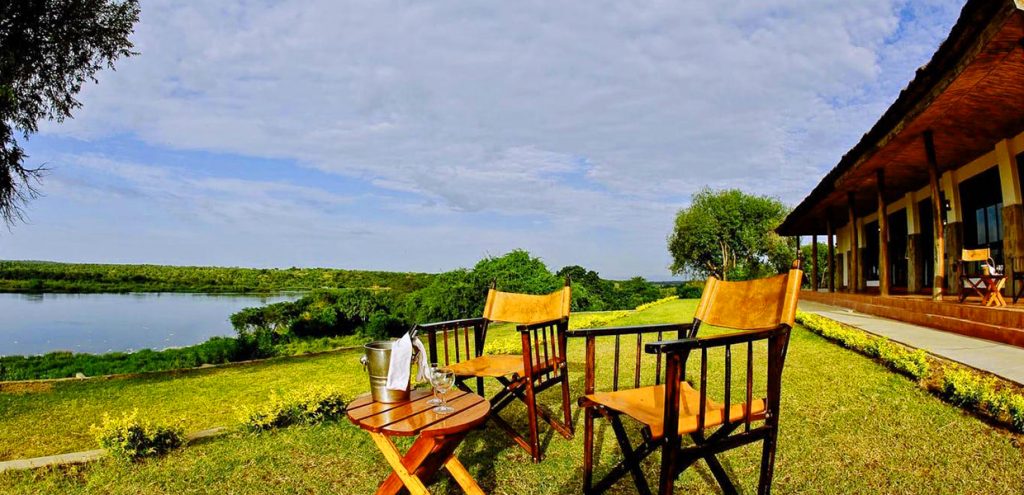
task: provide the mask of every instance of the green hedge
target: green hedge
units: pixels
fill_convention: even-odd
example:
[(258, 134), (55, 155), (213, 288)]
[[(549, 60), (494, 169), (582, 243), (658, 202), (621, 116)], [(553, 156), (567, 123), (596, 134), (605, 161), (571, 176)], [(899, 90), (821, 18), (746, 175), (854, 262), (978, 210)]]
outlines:
[(877, 359), (890, 368), (917, 380), (921, 380), (929, 375), (930, 369), (927, 354), (922, 350), (911, 350), (901, 345), (893, 343), (887, 339), (870, 335), (863, 331), (846, 326), (832, 320), (817, 315), (800, 312), (797, 319), (804, 327), (830, 340), (837, 342), (847, 348)]
[(931, 389), (947, 402), (1007, 424), (1024, 433), (1024, 395), (1005, 384), (1001, 385), (996, 377), (978, 372), (959, 365), (949, 364), (930, 356), (922, 350), (912, 350), (866, 332), (814, 314), (798, 312), (797, 321), (809, 330), (852, 350), (877, 359), (888, 367), (913, 378), (925, 387), (932, 383)]

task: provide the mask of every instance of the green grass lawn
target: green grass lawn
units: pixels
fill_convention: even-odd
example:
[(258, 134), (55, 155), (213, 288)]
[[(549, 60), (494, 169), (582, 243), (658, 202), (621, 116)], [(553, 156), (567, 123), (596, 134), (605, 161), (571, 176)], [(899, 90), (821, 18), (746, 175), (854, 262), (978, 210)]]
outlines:
[[(804, 329), (793, 332), (784, 378), (781, 432), (774, 488), (779, 493), (1024, 493), (1024, 438), (991, 426), (937, 399), (907, 380), (864, 357), (834, 345)], [(365, 433), (344, 422), (313, 427), (295, 427), (260, 435), (238, 433), (200, 443), (158, 459), (127, 466), (109, 459), (83, 467), (0, 474), (1, 493), (372, 493), (389, 470)], [(150, 378), (61, 383), (51, 389), (0, 394), (0, 460), (96, 448), (87, 430), (105, 411), (118, 412), (138, 407), (140, 414), (184, 418), (189, 430), (233, 424), (235, 406), (263, 401), (270, 391), (283, 391), (308, 383), (332, 383), (355, 393), (368, 387), (355, 351)], [(488, 493), (579, 493), (581, 485), (582, 435), (570, 441), (546, 434), (545, 461), (535, 465), (495, 427), (488, 427), (469, 436), (457, 455)], [(676, 301), (630, 315), (612, 324), (621, 325), (689, 320), (695, 301)], [(722, 461), (749, 492), (757, 480), (758, 444), (725, 454)], [(701, 462), (683, 475), (676, 493), (717, 493), (709, 472)], [(600, 476), (620, 455), (609, 427), (599, 421)], [(583, 342), (570, 341), (573, 397), (582, 394)], [(437, 493), (460, 493), (445, 475), (430, 487)], [(522, 406), (513, 405), (503, 413), (515, 422), (525, 422)], [(599, 363), (608, 363), (612, 352), (611, 340), (599, 344)], [(558, 407), (557, 391), (541, 394), (542, 402), (552, 409)], [(624, 345), (624, 369), (632, 370), (632, 345)], [(656, 479), (657, 453), (645, 465), (651, 479)], [(633, 493), (633, 487), (627, 477), (612, 492)], [(582, 418), (574, 408), (577, 430), (582, 431)], [(491, 338), (501, 338), (507, 329), (494, 329)], [(711, 376), (720, 376), (720, 366), (712, 362)], [(754, 362), (763, 363), (763, 350), (757, 350)], [(709, 387), (715, 394), (723, 385), (714, 382)], [(599, 370), (605, 379), (611, 366)]]

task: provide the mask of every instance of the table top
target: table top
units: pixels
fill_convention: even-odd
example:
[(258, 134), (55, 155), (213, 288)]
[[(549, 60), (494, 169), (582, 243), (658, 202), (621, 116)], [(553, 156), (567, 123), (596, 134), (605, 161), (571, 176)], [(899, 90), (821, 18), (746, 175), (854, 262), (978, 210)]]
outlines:
[(432, 396), (431, 390), (418, 389), (411, 392), (409, 401), (397, 403), (382, 403), (374, 401), (369, 393), (359, 396), (347, 406), (347, 415), (351, 422), (362, 429), (392, 436), (440, 436), (458, 433), (477, 427), (485, 421), (490, 410), (490, 402), (476, 394), (454, 389), (448, 395), (448, 405), (455, 409), (451, 414), (442, 415), (434, 412), (427, 402)]

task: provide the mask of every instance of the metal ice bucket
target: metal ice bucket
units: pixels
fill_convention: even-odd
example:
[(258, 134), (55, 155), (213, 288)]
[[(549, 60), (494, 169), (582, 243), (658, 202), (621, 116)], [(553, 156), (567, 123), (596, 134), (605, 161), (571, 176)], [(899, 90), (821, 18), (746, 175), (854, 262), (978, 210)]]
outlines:
[(409, 400), (410, 394), (408, 387), (404, 390), (390, 390), (386, 388), (387, 379), (389, 371), (391, 350), (396, 340), (376, 341), (364, 345), (365, 354), (361, 357), (360, 361), (369, 374), (371, 396), (375, 401), (383, 403), (395, 403)]

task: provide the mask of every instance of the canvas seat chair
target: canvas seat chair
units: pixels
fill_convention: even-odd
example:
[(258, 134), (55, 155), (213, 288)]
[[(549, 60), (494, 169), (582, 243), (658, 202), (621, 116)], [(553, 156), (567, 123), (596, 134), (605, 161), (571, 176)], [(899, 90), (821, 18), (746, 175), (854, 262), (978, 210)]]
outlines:
[[(960, 288), (959, 302), (963, 303), (971, 292), (979, 296), (987, 306), (990, 302), (1001, 301), (1005, 305), (1000, 293), (1005, 283), (1005, 278), (1000, 278), (994, 282), (978, 275), (987, 268), (992, 271), (996, 266), (989, 248), (963, 249), (955, 268), (959, 274)], [(987, 285), (989, 282), (997, 286), (990, 289)], [(967, 273), (972, 266), (976, 270), (972, 273)]]
[[(566, 439), (573, 437), (566, 355), (566, 338), (570, 309), (571, 287), (568, 278), (562, 289), (543, 296), (496, 291), (493, 283), (488, 293), (482, 317), (418, 325), (426, 335), (431, 362), (445, 366), (456, 374), (458, 387), (471, 391), (468, 381), (475, 380), (477, 393), (484, 396), (484, 379), (493, 379), (501, 383), (502, 389), (491, 399), (491, 420), (502, 429), (538, 463), (541, 459), (538, 420), (543, 420)], [(484, 355), (483, 351), (488, 328), (492, 322), (515, 323), (521, 342), (521, 355)], [(516, 400), (525, 404), (529, 429), (524, 436), (498, 414)], [(537, 394), (560, 384), (563, 417), (559, 419), (537, 405)]]
[[(641, 461), (658, 450), (662, 453), (657, 492), (670, 495), (680, 473), (703, 458), (724, 493), (736, 493), (736, 487), (716, 455), (757, 441), (763, 442), (758, 493), (770, 493), (778, 431), (782, 371), (794, 322), (802, 275), (797, 262), (787, 274), (753, 281), (727, 282), (713, 278), (708, 279), (692, 323), (572, 330), (569, 337), (586, 339), (585, 395), (577, 401), (584, 410), (584, 493), (601, 493), (629, 473), (639, 494), (653, 493), (641, 469)], [(624, 458), (599, 480), (594, 482), (595, 420), (599, 417), (608, 420)], [(722, 354), (724, 373), (724, 391), (720, 401), (708, 395), (708, 360), (711, 352)], [(619, 388), (621, 375), (630, 373), (620, 370), (620, 353), (625, 339), (627, 349), (635, 348), (630, 388)], [(607, 369), (598, 374), (596, 341), (614, 339), (615, 354)], [(642, 355), (656, 360), (652, 385), (642, 387)], [(736, 332), (708, 337), (696, 337), (703, 324), (728, 328)], [(628, 419), (640, 427), (641, 439), (637, 446), (628, 436), (622, 420)], [(755, 368), (763, 375), (767, 393), (759, 398), (754, 395)], [(697, 375), (689, 376), (686, 370), (691, 352), (700, 357)], [(767, 343), (767, 358), (755, 364), (754, 344)], [(733, 373), (745, 373), (745, 388), (733, 391)], [(596, 389), (597, 377), (611, 378), (611, 388)], [(733, 370), (734, 355), (746, 364), (740, 370)], [(689, 436), (690, 442), (684, 446), (682, 436)]]

